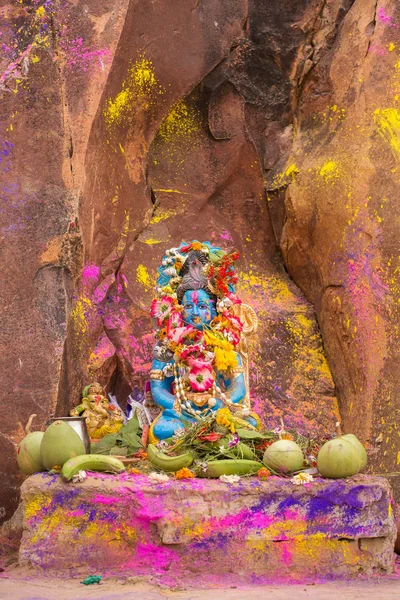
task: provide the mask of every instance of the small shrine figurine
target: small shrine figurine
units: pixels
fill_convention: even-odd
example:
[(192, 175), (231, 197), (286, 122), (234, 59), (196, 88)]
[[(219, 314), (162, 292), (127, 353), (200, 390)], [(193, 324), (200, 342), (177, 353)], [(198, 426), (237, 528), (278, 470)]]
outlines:
[(152, 396), (161, 411), (150, 427), (150, 441), (154, 442), (171, 437), (187, 424), (200, 419), (223, 407), (227, 407), (239, 417), (245, 419), (250, 426), (259, 427), (259, 417), (250, 408), (248, 373), (247, 336), (256, 330), (258, 323), (257, 316), (251, 307), (242, 303), (235, 293), (236, 276), (234, 264), (239, 257), (238, 251), (230, 254), (208, 242), (193, 241), (168, 250), (159, 269), (157, 298), (153, 300), (151, 311), (157, 326), (154, 356), (150, 378)]
[(95, 382), (85, 387), (82, 393), (82, 403), (70, 411), (70, 416), (80, 416), (85, 417), (87, 429), (92, 440), (98, 440), (108, 434), (118, 432), (124, 422), (124, 416), (118, 407), (109, 402), (101, 385)]

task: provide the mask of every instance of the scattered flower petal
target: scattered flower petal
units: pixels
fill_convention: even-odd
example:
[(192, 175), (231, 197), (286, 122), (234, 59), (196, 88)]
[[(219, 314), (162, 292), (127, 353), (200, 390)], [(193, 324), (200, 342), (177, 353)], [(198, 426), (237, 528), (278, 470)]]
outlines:
[(241, 480), (239, 475), (222, 475), (218, 478), (223, 482), (228, 483), (234, 484), (232, 483), (236, 483)]
[(82, 482), (86, 480), (87, 476), (86, 472), (84, 470), (80, 470), (77, 474), (73, 476), (72, 481), (74, 483), (78, 483)]
[(150, 479), (155, 482), (165, 482), (169, 481), (169, 476), (163, 473), (152, 472), (148, 474), (149, 479)]
[(296, 485), (302, 485), (313, 482), (314, 480), (313, 476), (308, 473), (303, 472), (298, 474), (291, 478), (291, 482)]

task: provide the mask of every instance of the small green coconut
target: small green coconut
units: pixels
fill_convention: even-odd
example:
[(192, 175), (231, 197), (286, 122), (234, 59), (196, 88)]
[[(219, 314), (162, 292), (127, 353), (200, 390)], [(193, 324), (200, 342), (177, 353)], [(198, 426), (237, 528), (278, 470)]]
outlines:
[(367, 463), (367, 453), (363, 445), (354, 434), (346, 434), (342, 436), (342, 438), (347, 440), (355, 446), (360, 454), (361, 464), (360, 470), (362, 470), (366, 467)]
[(65, 421), (57, 420), (52, 423), (45, 431), (41, 445), (40, 454), (42, 463), (45, 468), (49, 470), (56, 466), (62, 467), (65, 462), (71, 458), (86, 454), (84, 443), (74, 429)]
[(317, 459), (317, 463), (318, 469), (323, 478), (337, 479), (349, 477), (358, 473), (361, 468), (362, 461), (359, 449), (355, 446), (354, 441), (350, 441), (346, 436), (342, 436), (340, 424), (336, 423), (337, 437), (325, 443), (320, 450)]
[(19, 443), (17, 450), (17, 461), (19, 469), (26, 475), (31, 475), (37, 472), (40, 472), (44, 470), (40, 457), (40, 448), (44, 433), (39, 431), (35, 432), (30, 432), (30, 428), (33, 418), (37, 416), (36, 414), (32, 414), (29, 419), (25, 429), (26, 437)]
[(278, 473), (289, 473), (297, 471), (303, 467), (304, 459), (303, 451), (298, 444), (290, 440), (278, 440), (269, 446), (264, 453), (263, 462), (267, 467)]

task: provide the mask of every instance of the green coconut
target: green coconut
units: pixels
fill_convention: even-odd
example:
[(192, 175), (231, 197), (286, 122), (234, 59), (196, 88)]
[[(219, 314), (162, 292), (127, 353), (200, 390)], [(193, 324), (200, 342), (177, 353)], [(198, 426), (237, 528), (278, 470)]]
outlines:
[(362, 470), (366, 467), (367, 463), (367, 453), (364, 446), (363, 445), (354, 434), (346, 434), (342, 436), (342, 438), (347, 440), (354, 445), (357, 449), (360, 455), (361, 461), (361, 465), (360, 470)]
[(317, 464), (319, 472), (323, 477), (334, 479), (346, 478), (355, 475), (360, 471), (362, 462), (360, 451), (355, 445), (353, 440), (351, 441), (341, 434), (340, 424), (337, 422), (337, 437), (325, 443), (320, 450), (317, 459)]
[(298, 444), (290, 440), (280, 440), (271, 444), (264, 453), (263, 462), (267, 467), (278, 473), (289, 473), (297, 471), (303, 467), (304, 459), (303, 451)]
[(86, 454), (84, 443), (74, 429), (65, 421), (57, 420), (52, 423), (45, 431), (41, 445), (40, 454), (42, 463), (45, 468), (49, 470), (56, 466), (62, 467), (65, 462), (71, 458)]
[(27, 425), (25, 431), (27, 435), (19, 444), (17, 450), (17, 461), (19, 469), (26, 475), (31, 475), (37, 472), (40, 472), (44, 470), (40, 457), (40, 448), (44, 433), (39, 431), (35, 432), (30, 432), (30, 428), (33, 418), (38, 415), (34, 414), (30, 416), (30, 417)]

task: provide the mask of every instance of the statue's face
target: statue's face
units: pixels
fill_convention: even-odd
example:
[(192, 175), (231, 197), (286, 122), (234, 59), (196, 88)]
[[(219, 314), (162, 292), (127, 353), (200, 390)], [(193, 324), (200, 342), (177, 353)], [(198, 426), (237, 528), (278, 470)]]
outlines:
[(189, 324), (197, 329), (201, 330), (205, 324), (209, 324), (216, 315), (215, 307), (208, 295), (204, 290), (188, 290), (184, 295), (182, 300), (183, 312), (183, 317), (185, 324)]

